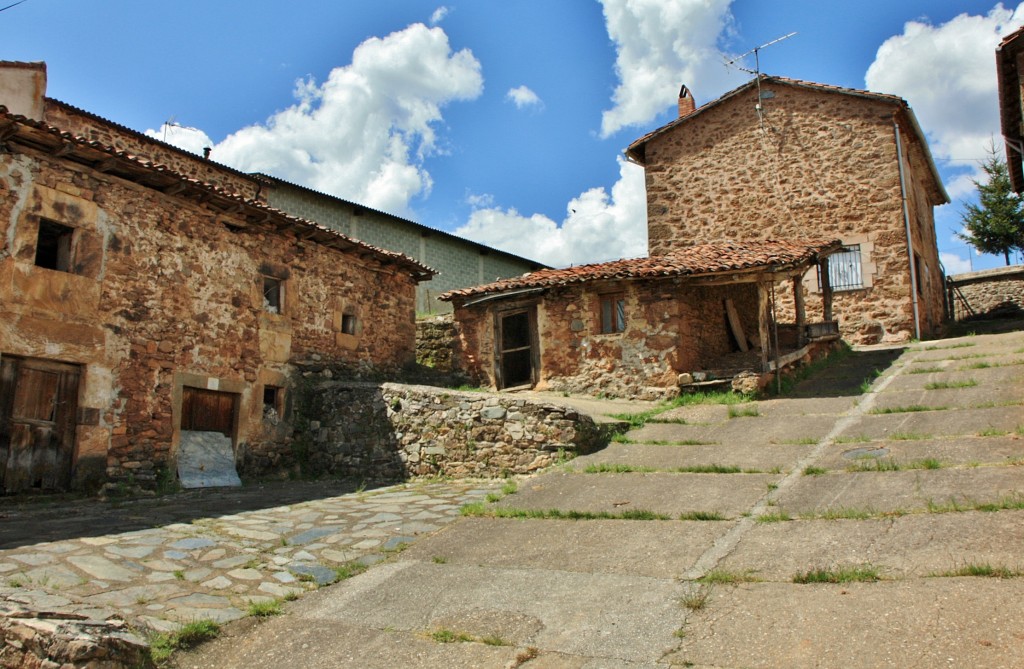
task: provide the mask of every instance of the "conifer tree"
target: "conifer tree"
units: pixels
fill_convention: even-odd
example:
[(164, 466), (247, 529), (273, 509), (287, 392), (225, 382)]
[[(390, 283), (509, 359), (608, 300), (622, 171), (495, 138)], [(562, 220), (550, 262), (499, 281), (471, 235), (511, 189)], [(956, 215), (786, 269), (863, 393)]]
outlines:
[(974, 179), (974, 184), (978, 190), (978, 204), (966, 204), (962, 218), (965, 229), (956, 235), (971, 245), (981, 253), (1002, 254), (1009, 266), (1011, 252), (1017, 250), (1024, 251), (1024, 200), (1011, 190), (1007, 165), (996, 153), (993, 146), (989, 151), (989, 157), (980, 165), (987, 176), (985, 183)]

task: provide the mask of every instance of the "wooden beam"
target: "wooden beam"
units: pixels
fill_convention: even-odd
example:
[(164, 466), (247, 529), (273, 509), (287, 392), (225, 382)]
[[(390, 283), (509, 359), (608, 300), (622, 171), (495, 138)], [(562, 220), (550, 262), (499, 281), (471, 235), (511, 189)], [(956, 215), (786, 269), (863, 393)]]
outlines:
[(770, 341), (769, 337), (771, 324), (770, 321), (770, 306), (769, 283), (758, 283), (758, 331), (761, 348), (761, 360), (762, 366), (761, 371), (766, 371), (768, 368), (768, 354), (770, 346)]
[(742, 352), (747, 352), (749, 349), (739, 316), (731, 299), (725, 299), (725, 305), (728, 322), (733, 335), (739, 346)]

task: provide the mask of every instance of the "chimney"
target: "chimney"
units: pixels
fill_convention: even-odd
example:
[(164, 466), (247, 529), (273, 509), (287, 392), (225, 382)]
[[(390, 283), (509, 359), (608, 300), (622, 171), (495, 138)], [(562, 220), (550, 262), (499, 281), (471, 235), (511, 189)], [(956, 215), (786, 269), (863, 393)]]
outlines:
[(6, 107), (10, 113), (24, 116), (42, 122), (44, 111), (44, 98), (46, 91), (46, 64), (42, 62), (22, 62), (0, 61), (0, 104)]
[(682, 85), (680, 89), (678, 101), (678, 113), (679, 117), (683, 117), (695, 111), (695, 102), (690, 92), (686, 86)]

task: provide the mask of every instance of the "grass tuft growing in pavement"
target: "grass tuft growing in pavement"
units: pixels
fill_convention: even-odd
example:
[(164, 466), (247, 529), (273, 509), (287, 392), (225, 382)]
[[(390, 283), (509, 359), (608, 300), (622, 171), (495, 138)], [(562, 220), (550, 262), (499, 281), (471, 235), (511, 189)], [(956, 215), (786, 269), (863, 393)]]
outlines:
[(453, 631), (445, 628), (441, 628), (430, 633), (431, 638), (438, 643), (471, 642), (475, 640), (474, 637), (467, 634)]
[(156, 634), (150, 637), (150, 654), (155, 663), (164, 663), (175, 651), (188, 649), (219, 636), (221, 630), (219, 624), (209, 619), (192, 620), (184, 624), (176, 631)]
[(978, 385), (977, 381), (973, 379), (965, 379), (967, 380), (954, 381), (934, 382), (928, 383), (923, 387), (927, 390), (956, 389), (963, 388), (974, 387)]
[(940, 367), (932, 365), (927, 366), (917, 367), (908, 370), (908, 374), (920, 374), (935, 373), (944, 371), (944, 369)]
[(719, 512), (697, 511), (691, 511), (680, 514), (679, 520), (688, 521), (723, 521), (728, 519)]
[(260, 618), (265, 618), (282, 614), (283, 610), (280, 601), (276, 600), (265, 600), (263, 601), (251, 601), (248, 606), (247, 615)]
[(765, 523), (784, 522), (792, 520), (792, 516), (786, 512), (780, 509), (780, 510), (768, 513), (762, 514), (756, 518), (756, 522), (761, 523)]
[(814, 569), (794, 575), (792, 581), (798, 584), (830, 583), (871, 582), (878, 581), (880, 577), (877, 569), (869, 565), (861, 565), (828, 569)]
[(755, 417), (759, 416), (759, 412), (757, 406), (742, 407), (730, 406), (728, 410), (728, 415), (729, 419), (743, 417)]
[(670, 516), (640, 509), (626, 510), (618, 513), (606, 512), (591, 512), (570, 510), (566, 511), (559, 509), (524, 509), (508, 507), (499, 507), (487, 508), (481, 503), (463, 505), (461, 512), (465, 516), (505, 518), (536, 519), (597, 520), (671, 520)]
[(827, 470), (823, 468), (815, 466), (807, 466), (803, 471), (803, 476), (817, 476), (826, 474)]
[(1005, 579), (1016, 578), (1024, 576), (1024, 572), (1019, 569), (1013, 569), (1003, 566), (993, 566), (987, 563), (968, 563), (958, 568), (945, 572), (931, 574), (931, 576), (938, 577), (987, 577)]
[(763, 579), (754, 576), (752, 570), (747, 570), (739, 572), (722, 569), (712, 569), (703, 576), (696, 580), (701, 583), (712, 584), (732, 584), (759, 582)]
[(338, 581), (349, 579), (362, 573), (368, 569), (367, 565), (357, 561), (350, 561), (334, 567), (334, 571)]
[(943, 406), (932, 406), (913, 404), (915, 405), (884, 407), (871, 409), (868, 413), (875, 414), (890, 414), (914, 412), (922, 412), (946, 410), (949, 407)]

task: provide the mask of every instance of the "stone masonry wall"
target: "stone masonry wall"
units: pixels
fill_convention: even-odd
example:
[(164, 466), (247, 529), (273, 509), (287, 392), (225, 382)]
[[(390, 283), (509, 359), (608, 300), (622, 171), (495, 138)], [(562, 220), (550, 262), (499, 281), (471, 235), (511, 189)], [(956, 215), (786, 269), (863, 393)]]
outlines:
[(589, 417), (570, 409), (506, 395), (456, 391), (428, 386), (340, 382), (320, 379), (310, 383), (299, 422), (302, 431), (289, 457), (249, 461), (246, 469), (248, 474), (263, 475), (293, 468), (322, 475), (359, 477), (369, 480), (392, 480), (435, 475), (494, 477), (529, 473), (555, 463), (560, 457), (591, 452), (607, 438)]
[[(874, 267), (870, 288), (836, 293), (834, 305), (844, 336), (857, 343), (913, 337), (910, 276), (893, 119), (897, 118), (895, 104), (835, 93), (817, 92), (768, 81), (762, 89), (773, 96), (763, 99), (764, 133), (756, 111), (757, 89), (753, 88), (652, 138), (646, 146), (649, 250), (654, 255), (679, 246), (733, 239), (840, 238), (849, 243), (855, 237), (874, 246), (865, 266)], [(931, 207), (940, 199), (931, 182), (925, 153), (906, 124), (901, 123), (914, 249), (922, 257), (922, 334), (933, 332), (942, 322), (941, 282)], [(818, 293), (808, 292), (808, 313), (821, 313)]]
[[(0, 283), (4, 297), (0, 322), (0, 355), (17, 355), (77, 364), (83, 367), (79, 406), (93, 417), (78, 424), (75, 475), (152, 484), (159, 468), (172, 465), (182, 387), (186, 385), (236, 394), (236, 445), (281, 436), (264, 429), (264, 385), (286, 387), (294, 361), (318, 360), (350, 368), (353, 374), (396, 370), (415, 360), (414, 281), (375, 262), (296, 238), (292, 231), (251, 225), (243, 229), (228, 228), (215, 213), (192, 203), (51, 157), (27, 154), (0, 154)], [(70, 273), (34, 266), (39, 220), (48, 218), (75, 229), (75, 266)], [(269, 274), (283, 281), (283, 313), (269, 312), (263, 303), (263, 276)], [(355, 334), (341, 332), (342, 315), (355, 316)]]
[[(954, 320), (962, 320), (973, 316), (977, 317), (1007, 315), (1018, 315), (1024, 312), (1024, 265), (1012, 266), (955, 275), (948, 278), (951, 288), (950, 299)], [(970, 309), (963, 304), (965, 299)]]
[(452, 314), (417, 320), (416, 351), (416, 359), (418, 363), (439, 372), (451, 372), (454, 368), (453, 360), (456, 329)]

